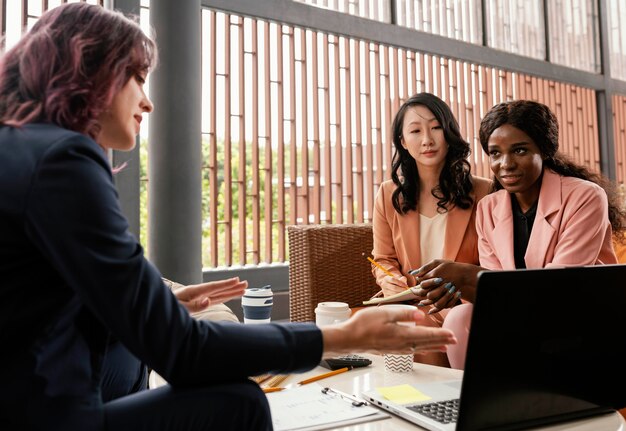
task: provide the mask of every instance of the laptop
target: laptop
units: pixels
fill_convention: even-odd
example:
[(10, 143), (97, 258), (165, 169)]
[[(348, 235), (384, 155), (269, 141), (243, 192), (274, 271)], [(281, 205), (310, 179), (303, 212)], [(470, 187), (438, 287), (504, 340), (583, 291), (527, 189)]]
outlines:
[[(399, 404), (390, 401), (373, 389), (362, 394), (370, 402), (426, 429), (437, 431), (462, 430), (512, 430), (546, 425), (609, 413), (626, 406), (626, 296), (626, 264), (567, 268), (503, 271), (485, 271), (480, 273), (464, 372), (462, 381), (435, 382), (411, 385), (431, 399), (419, 403)], [(447, 424), (428, 416), (446, 400), (451, 407), (453, 418)]]

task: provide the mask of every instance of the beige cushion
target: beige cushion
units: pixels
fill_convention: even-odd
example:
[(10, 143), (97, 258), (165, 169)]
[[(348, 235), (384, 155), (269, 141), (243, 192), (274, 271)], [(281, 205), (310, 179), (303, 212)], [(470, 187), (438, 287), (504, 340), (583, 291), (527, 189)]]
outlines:
[[(191, 316), (199, 320), (224, 321), (239, 322), (237, 317), (230, 308), (223, 304), (216, 304), (208, 307), (203, 311), (192, 313)], [(149, 380), (148, 384), (150, 389), (158, 387), (168, 383), (159, 375), (154, 371), (150, 371)], [(184, 286), (164, 278), (164, 282), (174, 291)]]

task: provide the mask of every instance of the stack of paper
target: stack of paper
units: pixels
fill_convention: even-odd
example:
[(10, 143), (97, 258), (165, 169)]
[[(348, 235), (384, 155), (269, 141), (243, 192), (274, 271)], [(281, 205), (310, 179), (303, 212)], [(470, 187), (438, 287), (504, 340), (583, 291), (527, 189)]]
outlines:
[(279, 431), (293, 430), (304, 431), (321, 430), (387, 418), (389, 415), (373, 407), (365, 405), (357, 407), (352, 404), (352, 400), (343, 398), (339, 395), (322, 393), (323, 387), (318, 384), (309, 384), (295, 388), (273, 393), (267, 395), (271, 411), (274, 430)]

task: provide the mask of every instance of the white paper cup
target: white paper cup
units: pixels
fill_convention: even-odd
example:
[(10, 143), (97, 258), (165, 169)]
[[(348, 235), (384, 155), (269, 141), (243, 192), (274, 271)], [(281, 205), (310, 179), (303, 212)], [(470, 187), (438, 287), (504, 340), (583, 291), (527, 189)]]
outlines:
[(242, 305), (244, 317), (244, 323), (249, 324), (254, 324), (269, 323), (271, 319), (271, 314), (273, 303), (273, 293), (270, 287), (266, 287), (262, 288), (252, 288), (246, 289), (243, 297), (242, 298)]
[(351, 314), (351, 311), (347, 303), (341, 302), (322, 302), (317, 305), (315, 310), (317, 326), (323, 326), (348, 320)]
[[(410, 372), (413, 370), (414, 354), (384, 354), (383, 357), (385, 370), (400, 373)], [(387, 304), (380, 307), (402, 309), (417, 310), (416, 306), (404, 304)], [(398, 322), (399, 325), (410, 326), (415, 326), (415, 321), (408, 321), (404, 322)]]

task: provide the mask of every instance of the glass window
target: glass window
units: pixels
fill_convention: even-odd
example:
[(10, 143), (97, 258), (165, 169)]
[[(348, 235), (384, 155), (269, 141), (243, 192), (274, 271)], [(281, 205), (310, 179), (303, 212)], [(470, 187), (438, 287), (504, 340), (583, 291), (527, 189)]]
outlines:
[(348, 14), (383, 22), (390, 23), (390, 0), (293, 0), (295, 1)]
[(598, 9), (597, 0), (548, 0), (548, 13), (549, 21), (548, 25), (550, 53), (550, 62), (595, 73), (600, 73), (601, 69), (599, 50), (599, 36)]
[(482, 20), (481, 16), (482, 0), (396, 0), (396, 21), (398, 25), (466, 42), (478, 44), (482, 44)]
[(486, 0), (486, 10), (487, 42), (488, 46), (508, 52), (539, 59), (545, 59), (545, 32), (543, 6), (543, 1), (511, 0)]
[(626, 80), (626, 31), (620, 27), (620, 23), (626, 23), (626, 4), (621, 0), (609, 0), (608, 20), (609, 32), (610, 60), (611, 76), (617, 79)]

